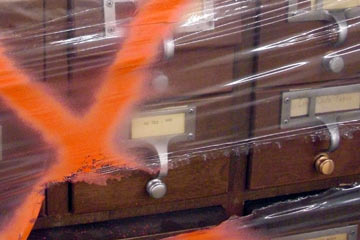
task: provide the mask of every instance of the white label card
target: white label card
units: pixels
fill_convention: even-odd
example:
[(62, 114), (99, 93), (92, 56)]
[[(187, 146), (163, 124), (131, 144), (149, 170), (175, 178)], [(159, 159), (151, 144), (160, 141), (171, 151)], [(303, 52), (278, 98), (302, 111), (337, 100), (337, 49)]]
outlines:
[(186, 118), (185, 113), (173, 113), (175, 114), (158, 115), (142, 117), (139, 117), (132, 120), (131, 133), (131, 138), (133, 139), (153, 137), (162, 136), (182, 134), (186, 133), (185, 132), (185, 120)]
[(345, 111), (356, 110), (360, 109), (360, 93), (343, 93), (345, 94), (332, 95), (322, 96), (316, 97), (315, 109), (315, 113), (318, 114)]

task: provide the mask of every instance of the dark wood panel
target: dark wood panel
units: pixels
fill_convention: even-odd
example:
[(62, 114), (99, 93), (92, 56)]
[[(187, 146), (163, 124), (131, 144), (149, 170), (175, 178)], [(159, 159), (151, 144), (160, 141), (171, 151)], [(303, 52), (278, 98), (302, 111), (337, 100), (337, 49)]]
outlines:
[(245, 200), (253, 200), (270, 198), (278, 196), (307, 192), (314, 191), (318, 191), (331, 188), (338, 187), (345, 187), (352, 186), (355, 182), (359, 182), (360, 178), (360, 175), (354, 175), (350, 176), (337, 177), (331, 178), (311, 181), (293, 184), (287, 185), (268, 187), (264, 189), (260, 189), (248, 190), (242, 195)]
[(203, 198), (192, 199), (182, 200), (174, 202), (163, 202), (162, 204), (150, 205), (135, 207), (125, 208), (116, 210), (96, 212), (87, 213), (79, 214), (66, 214), (55, 216), (48, 216), (43, 218), (39, 218), (36, 223), (35, 229), (40, 229), (74, 225), (81, 224), (85, 224), (126, 218), (139, 216), (143, 216), (162, 213), (172, 212), (187, 209), (192, 209), (215, 206), (226, 206), (227, 196), (228, 195), (225, 194)]
[[(257, 82), (258, 87), (278, 86), (338, 79), (358, 75), (360, 54), (358, 41), (358, 37), (360, 33), (360, 28), (358, 23), (359, 19), (355, 18), (348, 20), (348, 37), (343, 45), (335, 47), (334, 42), (337, 38), (336, 25), (328, 22), (316, 21), (289, 23), (287, 19), (288, 1), (280, 1), (262, 0), (262, 5), (260, 19), (260, 41), (259, 45), (256, 49), (258, 54), (258, 71), (260, 75)], [(322, 64), (322, 58), (329, 54), (335, 54), (343, 57), (345, 64), (344, 72), (338, 73), (331, 73), (325, 70)], [(305, 0), (299, 6), (300, 10), (303, 8), (309, 9), (310, 5), (310, 0)]]
[[(44, 39), (45, 43), (45, 62), (44, 83), (52, 93), (56, 97), (65, 104), (69, 104), (68, 98), (66, 99), (70, 92), (69, 85), (69, 75), (68, 52), (71, 45), (67, 44), (67, 40), (71, 37), (71, 24), (68, 13), (68, 0), (46, 0), (44, 5), (45, 35)], [(48, 216), (60, 215), (69, 212), (69, 204), (68, 183), (59, 183), (48, 186), (46, 197), (46, 212)]]
[(45, 64), (44, 81), (49, 90), (65, 104), (69, 104), (69, 100), (68, 96), (70, 93), (69, 83), (70, 79), (69, 76), (70, 72), (68, 60), (70, 60), (72, 41), (71, 35), (72, 31), (71, 18), (72, 16), (68, 9), (68, 0), (47, 0), (45, 4), (44, 16), (45, 20), (45, 54), (46, 60)]
[(48, 187), (47, 192), (46, 204), (47, 214), (49, 216), (57, 216), (68, 213), (70, 209), (69, 203), (69, 183), (56, 183), (58, 184), (53, 184)]
[[(250, 189), (255, 189), (306, 182), (341, 176), (359, 174), (360, 170), (359, 166), (360, 156), (356, 146), (360, 143), (360, 134), (357, 128), (358, 122), (340, 125), (341, 140), (339, 149), (329, 155), (335, 161), (335, 169), (334, 173), (328, 176), (322, 175), (317, 172), (315, 168), (314, 161), (315, 156), (328, 148), (329, 144), (328, 130), (324, 127), (303, 130), (299, 129), (280, 129), (280, 125), (281, 97), (282, 91), (290, 91), (284, 87), (276, 89), (266, 90), (256, 92), (256, 103), (254, 119), (255, 120), (254, 131), (255, 136), (264, 138), (253, 148), (250, 168), (249, 185)], [(344, 85), (358, 82), (357, 81), (347, 82), (341, 81), (309, 85), (297, 86), (298, 89), (305, 88), (315, 88), (329, 86)]]
[(76, 239), (80, 240), (87, 239), (130, 239), (137, 238), (144, 239), (160, 239), (161, 236), (179, 234), (180, 231), (184, 231), (187, 229), (193, 229), (215, 225), (219, 224), (227, 218), (224, 209), (220, 206), (203, 208), (153, 215), (109, 221), (105, 222), (89, 224), (70, 226), (52, 229), (34, 230), (29, 239), (52, 239), (56, 240), (63, 239)]

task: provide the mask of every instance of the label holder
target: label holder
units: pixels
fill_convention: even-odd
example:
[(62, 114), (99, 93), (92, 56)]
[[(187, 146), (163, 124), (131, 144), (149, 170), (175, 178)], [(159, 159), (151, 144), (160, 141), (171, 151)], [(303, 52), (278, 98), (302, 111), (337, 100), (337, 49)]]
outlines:
[[(281, 121), (280, 128), (283, 129), (303, 127), (322, 125), (324, 121), (321, 119), (331, 119), (331, 122), (327, 121), (325, 123), (329, 125), (336, 124), (340, 122), (353, 121), (360, 119), (360, 105), (358, 109), (345, 110), (323, 113), (320, 114), (316, 113), (316, 98), (324, 96), (337, 96), (342, 94), (351, 93), (360, 93), (360, 84), (356, 84), (354, 85), (322, 88), (318, 89), (310, 89), (291, 91), (282, 93)], [(305, 99), (305, 98), (309, 99), (308, 111), (306, 115), (293, 117), (291, 115), (291, 101), (297, 99)]]
[[(190, 19), (186, 19), (185, 22), (181, 23), (177, 31), (178, 32), (185, 33), (201, 31), (207, 31), (215, 29), (214, 10), (214, 5), (213, 0), (198, 0), (202, 1), (203, 9), (201, 10), (201, 14), (196, 14), (200, 11), (196, 11), (193, 15), (195, 14), (195, 16), (190, 16)], [(120, 34), (117, 29), (116, 22), (117, 22), (116, 15), (116, 3), (131, 3), (137, 6), (137, 0), (103, 0), (104, 15), (105, 37), (112, 37), (117, 36)], [(191, 24), (191, 22), (192, 21), (195, 23)]]
[[(173, 134), (157, 136), (141, 137), (137, 138), (133, 138), (132, 141), (137, 141), (146, 143), (152, 146), (156, 151), (159, 157), (160, 161), (160, 170), (158, 178), (162, 178), (166, 176), (168, 171), (168, 146), (171, 141), (173, 143), (190, 140), (195, 140), (196, 118), (196, 107), (192, 105), (182, 106), (167, 108), (156, 110), (144, 112), (136, 116), (136, 118), (158, 116), (163, 116), (176, 114), (181, 113), (185, 113), (184, 123), (185, 127), (183, 133), (177, 134)], [(131, 139), (131, 132), (130, 134), (129, 134)]]

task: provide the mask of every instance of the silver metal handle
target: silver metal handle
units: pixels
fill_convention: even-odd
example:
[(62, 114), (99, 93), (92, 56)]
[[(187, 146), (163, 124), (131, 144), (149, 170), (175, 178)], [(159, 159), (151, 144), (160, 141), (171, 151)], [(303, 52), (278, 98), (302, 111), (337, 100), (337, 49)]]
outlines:
[(332, 152), (336, 151), (339, 147), (340, 143), (340, 135), (336, 117), (327, 116), (323, 116), (319, 117), (316, 117), (323, 123), (324, 123), (328, 130), (330, 134), (330, 144), (328, 149), (327, 152)]
[(169, 59), (173, 57), (175, 54), (175, 42), (173, 38), (174, 37), (170, 37), (166, 39), (165, 39), (163, 43), (164, 53), (164, 55), (165, 59)]
[[(192, 105), (188, 105), (184, 106), (172, 107), (144, 112), (137, 117), (140, 125), (136, 125), (134, 126), (147, 125), (147, 129), (152, 131), (153, 136), (148, 136), (146, 135), (133, 137), (133, 126), (131, 129), (130, 135), (133, 141), (137, 141), (151, 145), (156, 151), (159, 157), (160, 165), (160, 169), (157, 176), (146, 184), (146, 189), (150, 196), (154, 198), (161, 198), (165, 196), (167, 188), (163, 180), (168, 174), (169, 167), (168, 150), (168, 146), (170, 141), (173, 143), (180, 141), (184, 141), (193, 140), (195, 137), (196, 115), (196, 106)], [(172, 124), (184, 124), (185, 129), (181, 132), (174, 131), (170, 128), (174, 128)], [(158, 128), (165, 127), (170, 129), (167, 130), (168, 134), (166, 136), (161, 130), (160, 133)], [(172, 120), (173, 116), (180, 116), (178, 120), (176, 117)], [(171, 124), (165, 122), (169, 122), (166, 120), (170, 120)], [(147, 120), (141, 119), (145, 117)], [(158, 125), (163, 124), (165, 125)]]
[(344, 10), (339, 10), (337, 11), (325, 11), (326, 15), (328, 15), (330, 20), (331, 21), (335, 21), (338, 27), (338, 39), (336, 43), (335, 42), (335, 46), (339, 46), (343, 44), (346, 41), (348, 33), (348, 27), (346, 15)]
[(124, 33), (120, 30), (122, 29), (117, 29), (116, 8), (116, 4), (121, 3), (129, 3), (134, 4), (134, 7), (136, 7), (136, 0), (105, 0), (103, 1), (104, 15), (105, 35), (107, 37), (122, 36)]
[(163, 181), (162, 179), (165, 178), (168, 174), (168, 144), (170, 140), (170, 138), (164, 138), (164, 139), (157, 141), (155, 139), (152, 143), (158, 154), (160, 162), (160, 168), (158, 176), (156, 178), (149, 181), (146, 186), (146, 189), (149, 195), (153, 198), (158, 199), (163, 197), (166, 195), (167, 189), (166, 185)]
[(325, 10), (320, 8), (321, 4), (317, 4), (316, 9), (309, 11), (298, 10), (298, 4), (299, 0), (289, 0), (289, 5), (288, 22), (295, 22), (318, 21), (324, 21), (335, 22), (338, 27), (338, 33), (339, 35), (335, 46), (339, 46), (343, 44), (347, 39), (348, 31), (347, 17), (355, 15), (357, 16), (359, 13), (358, 9), (349, 12), (349, 9), (329, 10)]
[(160, 168), (159, 173), (157, 178), (161, 178), (159, 179), (166, 177), (168, 174), (168, 143), (164, 144), (159, 144), (155, 145), (155, 148), (158, 154), (160, 162)]

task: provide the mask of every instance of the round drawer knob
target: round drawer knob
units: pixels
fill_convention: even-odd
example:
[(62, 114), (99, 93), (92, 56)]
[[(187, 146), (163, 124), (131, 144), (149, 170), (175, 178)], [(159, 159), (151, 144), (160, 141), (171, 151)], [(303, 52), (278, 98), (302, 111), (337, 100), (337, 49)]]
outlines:
[(339, 56), (325, 56), (323, 59), (323, 63), (324, 67), (327, 71), (335, 73), (339, 73), (344, 69), (345, 65), (343, 58)]
[(164, 92), (168, 89), (169, 83), (169, 78), (164, 74), (160, 72), (153, 78), (152, 82), (152, 86), (155, 91), (160, 92)]
[(166, 185), (162, 180), (158, 179), (153, 179), (147, 183), (146, 189), (149, 195), (153, 198), (158, 199), (164, 197), (167, 191)]
[(320, 154), (315, 158), (315, 167), (317, 171), (321, 174), (326, 175), (331, 175), (334, 171), (335, 166), (334, 161), (330, 159), (328, 155), (324, 153)]

